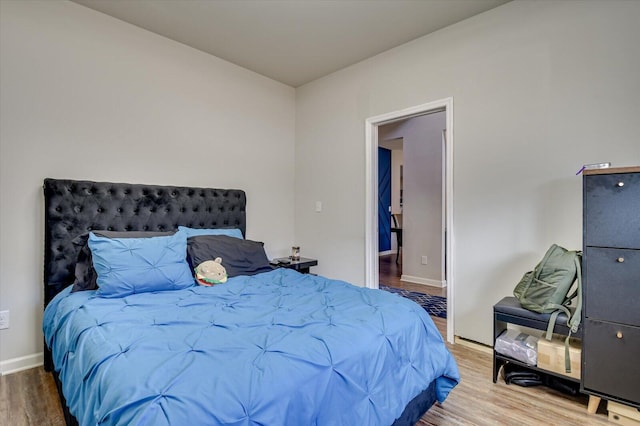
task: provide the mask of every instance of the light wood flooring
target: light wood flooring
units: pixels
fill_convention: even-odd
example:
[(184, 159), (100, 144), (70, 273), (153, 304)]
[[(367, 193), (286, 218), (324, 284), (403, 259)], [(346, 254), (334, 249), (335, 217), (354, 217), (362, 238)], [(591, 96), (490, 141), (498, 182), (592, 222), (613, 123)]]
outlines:
[[(456, 360), (461, 374), (461, 383), (453, 389), (446, 401), (441, 405), (436, 403), (415, 426), (434, 425), (443, 426), (454, 425), (608, 425), (604, 402), (596, 415), (587, 415), (587, 396), (569, 396), (543, 386), (527, 388), (505, 384), (500, 378), (497, 384), (492, 383), (492, 355), (459, 344), (448, 346)], [(0, 425), (19, 426), (65, 425), (53, 377), (39, 367), (0, 377)], [(446, 320), (432, 317), (441, 333), (446, 334)], [(395, 265), (395, 257), (391, 258), (393, 265)]]
[(55, 383), (52, 375), (44, 371), (43, 366), (7, 375), (0, 376), (0, 425), (13, 426), (33, 426), (56, 425), (65, 425), (64, 419)]

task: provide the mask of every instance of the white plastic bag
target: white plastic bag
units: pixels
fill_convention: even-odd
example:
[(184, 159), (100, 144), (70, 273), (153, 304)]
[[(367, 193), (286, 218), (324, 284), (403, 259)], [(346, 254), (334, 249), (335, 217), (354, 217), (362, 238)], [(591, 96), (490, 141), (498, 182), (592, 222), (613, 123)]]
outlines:
[(496, 340), (494, 348), (497, 353), (508, 356), (517, 360), (533, 366), (537, 365), (537, 347), (538, 337), (532, 336), (514, 329), (508, 329), (503, 332)]

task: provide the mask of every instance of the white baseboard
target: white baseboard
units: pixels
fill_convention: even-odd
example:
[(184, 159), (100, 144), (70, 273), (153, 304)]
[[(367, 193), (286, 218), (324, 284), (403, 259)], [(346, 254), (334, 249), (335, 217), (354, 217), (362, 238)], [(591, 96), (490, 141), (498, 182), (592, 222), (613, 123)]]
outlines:
[(473, 349), (484, 353), (493, 355), (493, 348), (477, 342), (462, 338), (458, 336), (454, 337), (455, 344), (458, 344), (462, 346), (468, 347)]
[(394, 250), (386, 250), (388, 251), (383, 251), (379, 252), (379, 257), (382, 256), (390, 255), (392, 254), (396, 254), (396, 251)]
[(39, 353), (33, 354), (21, 357), (14, 358), (3, 361), (0, 361), (0, 375), (6, 375), (33, 368), (43, 365), (43, 353), (41, 352)]
[(446, 287), (446, 281), (442, 281), (429, 279), (402, 274), (400, 279), (403, 281), (419, 284), (427, 285), (435, 287), (442, 288)]

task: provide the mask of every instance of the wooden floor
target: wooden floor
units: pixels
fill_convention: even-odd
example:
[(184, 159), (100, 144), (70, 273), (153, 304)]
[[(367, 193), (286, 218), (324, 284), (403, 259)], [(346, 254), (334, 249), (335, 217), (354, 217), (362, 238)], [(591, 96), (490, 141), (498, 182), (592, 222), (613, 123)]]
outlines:
[[(572, 397), (545, 387), (524, 388), (514, 385), (507, 385), (500, 379), (497, 384), (492, 383), (492, 355), (459, 344), (448, 346), (456, 360), (461, 374), (461, 382), (450, 394), (447, 400), (441, 405), (436, 403), (415, 426), (434, 425), (444, 426), (451, 425), (608, 425), (604, 402), (596, 415), (587, 415), (587, 396)], [(63, 415), (52, 376), (40, 367), (0, 377), (0, 425), (19, 426), (64, 425)], [(441, 333), (446, 334), (446, 320), (432, 317)], [(395, 257), (391, 258), (393, 265), (387, 265), (391, 270), (395, 264)]]
[(0, 376), (0, 425), (19, 426), (65, 425), (64, 419), (55, 383), (51, 374), (44, 371), (43, 366), (11, 374)]

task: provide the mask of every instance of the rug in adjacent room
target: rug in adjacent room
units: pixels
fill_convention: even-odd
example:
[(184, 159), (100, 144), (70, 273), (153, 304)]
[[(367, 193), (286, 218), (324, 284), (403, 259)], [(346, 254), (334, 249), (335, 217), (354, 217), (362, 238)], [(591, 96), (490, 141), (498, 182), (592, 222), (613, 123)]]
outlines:
[(379, 289), (394, 293), (407, 298), (417, 303), (425, 309), (428, 313), (430, 315), (442, 318), (447, 318), (447, 307), (446, 298), (417, 292), (414, 292), (402, 289), (387, 286), (383, 284), (379, 284)]

